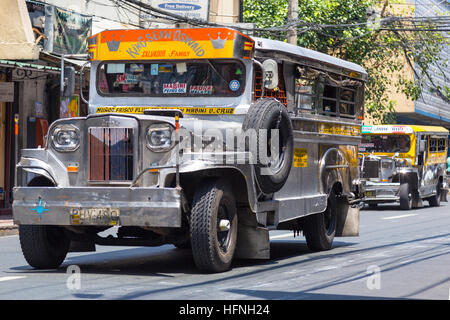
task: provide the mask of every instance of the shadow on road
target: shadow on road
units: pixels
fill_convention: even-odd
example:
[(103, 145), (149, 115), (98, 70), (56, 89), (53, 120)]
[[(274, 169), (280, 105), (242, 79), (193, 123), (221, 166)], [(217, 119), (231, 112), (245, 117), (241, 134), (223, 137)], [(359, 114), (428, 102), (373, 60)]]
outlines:
[[(61, 267), (55, 270), (36, 270), (29, 266), (21, 266), (10, 268), (17, 273), (66, 273), (67, 266), (74, 265), (79, 266), (83, 273), (89, 274), (116, 275), (124, 274), (124, 275), (151, 276), (174, 277), (170, 274), (200, 274), (195, 265), (190, 249), (181, 249), (175, 248), (171, 245), (159, 247), (136, 247), (120, 250), (105, 252), (82, 254), (73, 253), (68, 255)], [(276, 240), (271, 242), (271, 257), (269, 260), (239, 259), (234, 261), (232, 267), (234, 269), (259, 265), (277, 265), (281, 260), (313, 253), (308, 248), (304, 240)], [(335, 242), (333, 246), (336, 248), (352, 245), (351, 243)]]

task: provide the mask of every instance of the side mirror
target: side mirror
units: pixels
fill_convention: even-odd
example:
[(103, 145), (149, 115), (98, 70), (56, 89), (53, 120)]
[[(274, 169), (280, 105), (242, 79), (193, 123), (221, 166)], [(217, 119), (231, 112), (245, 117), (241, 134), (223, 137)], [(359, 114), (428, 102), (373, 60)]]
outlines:
[(419, 153), (425, 152), (426, 150), (426, 140), (420, 140), (419, 143)]
[(62, 82), (63, 83), (62, 96), (65, 97), (72, 97), (75, 91), (75, 71), (74, 67), (68, 66), (69, 67), (64, 67), (63, 72), (63, 78), (64, 78)]
[(262, 63), (264, 72), (264, 87), (270, 90), (274, 89), (279, 86), (278, 85), (278, 66), (276, 61), (272, 59), (267, 59)]

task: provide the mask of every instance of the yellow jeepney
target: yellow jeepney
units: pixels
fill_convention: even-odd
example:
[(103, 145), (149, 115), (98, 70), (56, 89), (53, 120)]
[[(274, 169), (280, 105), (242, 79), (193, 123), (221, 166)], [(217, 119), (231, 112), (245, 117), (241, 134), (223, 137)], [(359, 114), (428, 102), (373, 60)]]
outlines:
[(375, 206), (379, 203), (394, 202), (400, 202), (401, 209), (409, 209), (422, 206), (422, 200), (427, 200), (431, 206), (439, 206), (441, 200), (446, 201), (446, 172), (447, 142), (449, 131), (443, 127), (433, 126), (405, 125), (376, 125), (362, 127), (362, 142), (359, 148), (362, 178), (366, 182), (365, 201), (370, 206)]

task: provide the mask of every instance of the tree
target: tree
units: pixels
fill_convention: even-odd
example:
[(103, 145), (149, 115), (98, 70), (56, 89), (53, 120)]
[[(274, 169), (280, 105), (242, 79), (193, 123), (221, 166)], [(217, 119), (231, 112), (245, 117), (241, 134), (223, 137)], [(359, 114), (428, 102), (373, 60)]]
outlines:
[[(445, 101), (450, 102), (449, 88), (437, 85), (428, 69), (430, 65), (438, 65), (446, 62), (439, 61), (439, 53), (448, 41), (438, 29), (440, 20), (434, 19), (417, 21), (406, 17), (411, 17), (414, 13), (409, 9), (399, 12), (386, 0), (299, 0), (297, 25), (298, 31), (298, 45), (304, 47), (329, 54), (358, 64), (364, 67), (369, 75), (366, 87), (366, 114), (376, 123), (394, 123), (395, 101), (390, 100), (389, 91), (392, 86), (412, 100), (417, 100), (425, 87), (430, 88)], [(286, 39), (288, 0), (244, 0), (243, 22), (254, 22), (256, 27), (255, 33), (259, 36), (282, 40)], [(403, 74), (408, 65), (416, 75), (414, 80)]]

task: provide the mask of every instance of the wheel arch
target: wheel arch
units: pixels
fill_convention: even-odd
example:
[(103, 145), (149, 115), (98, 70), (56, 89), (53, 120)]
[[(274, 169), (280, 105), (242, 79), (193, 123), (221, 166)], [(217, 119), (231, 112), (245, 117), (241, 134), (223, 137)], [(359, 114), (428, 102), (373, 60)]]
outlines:
[[(197, 186), (204, 180), (213, 178), (224, 179), (229, 183), (235, 196), (236, 202), (239, 207), (254, 207), (254, 193), (252, 189), (252, 185), (248, 183), (248, 178), (246, 178), (245, 174), (235, 167), (219, 167), (217, 168), (207, 168), (190, 172), (186, 172), (180, 173), (180, 184), (188, 200), (188, 203), (192, 203), (193, 197)], [(166, 177), (166, 186), (175, 186), (175, 174), (171, 174)]]

